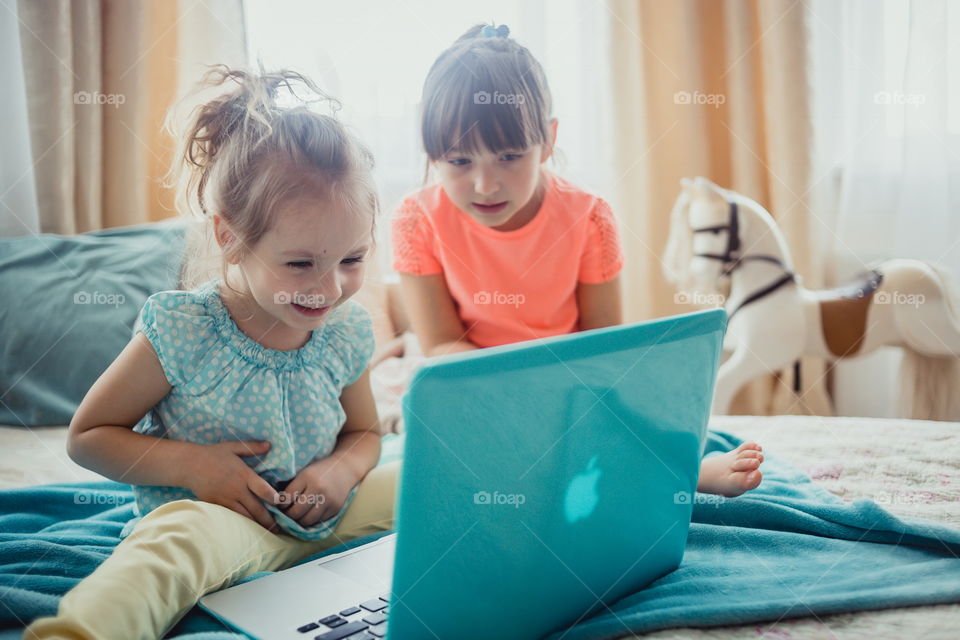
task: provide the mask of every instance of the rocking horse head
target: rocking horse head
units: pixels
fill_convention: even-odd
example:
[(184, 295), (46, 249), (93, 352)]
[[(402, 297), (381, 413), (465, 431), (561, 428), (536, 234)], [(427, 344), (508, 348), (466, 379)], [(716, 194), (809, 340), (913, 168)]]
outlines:
[(790, 257), (784, 241), (770, 214), (757, 203), (734, 192), (722, 188), (705, 178), (681, 179), (681, 191), (673, 207), (670, 230), (664, 260), (666, 278), (682, 290), (693, 290), (704, 293), (726, 293), (729, 288), (730, 276), (748, 260), (760, 259), (769, 261), (771, 256), (789, 269)]

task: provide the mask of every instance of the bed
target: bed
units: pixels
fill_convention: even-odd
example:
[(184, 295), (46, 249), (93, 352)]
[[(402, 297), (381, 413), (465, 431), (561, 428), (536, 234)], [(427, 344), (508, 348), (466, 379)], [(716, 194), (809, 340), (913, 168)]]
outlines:
[[(134, 316), (149, 292), (175, 288), (177, 247), (182, 241), (183, 227), (175, 222), (116, 229), (88, 234), (0, 240), (0, 293), (3, 299), (19, 299), (21, 314), (7, 313), (3, 335), (30, 335), (32, 340), (11, 341), (5, 359), (0, 361), (0, 378), (18, 381), (7, 390), (0, 408), (22, 420), (0, 419), (0, 446), (0, 489), (106, 480), (71, 461), (65, 452), (66, 426), (26, 427), (22, 424), (63, 424), (91, 384), (128, 339)], [(897, 516), (915, 516), (960, 529), (960, 423), (854, 418), (724, 416), (714, 418), (710, 427), (759, 442), (769, 451), (808, 474), (814, 483), (847, 502), (867, 497)], [(651, 638), (960, 638), (960, 605), (955, 603), (781, 620), (773, 623), (703, 628), (670, 628), (645, 635)], [(409, 357), (416, 346), (397, 300), (396, 284), (370, 275), (360, 298), (372, 314), (382, 361), (371, 376), (377, 405), (388, 432), (398, 428), (399, 399), (416, 359)], [(117, 310), (99, 305), (75, 305), (69, 314), (41, 311), (48, 305), (77, 295), (77, 290), (123, 292), (129, 303)], [(62, 362), (83, 362), (86, 366), (63, 370)], [(0, 639), (20, 636), (14, 630), (2, 630)], [(156, 247), (170, 247), (169, 256), (156, 251)], [(64, 259), (55, 262), (48, 259), (51, 251)], [(390, 357), (405, 350), (407, 358)]]
[[(903, 420), (785, 416), (771, 417), (727, 416), (713, 418), (711, 427), (762, 443), (765, 448), (808, 473), (814, 482), (846, 501), (862, 498), (872, 499), (895, 515), (920, 517), (960, 528), (960, 424)], [(760, 638), (957, 638), (960, 627), (960, 604), (946, 604), (789, 619), (771, 623), (727, 627), (667, 629), (641, 636), (655, 639)], [(52, 483), (99, 480), (104, 478), (71, 462), (64, 450), (66, 427), (40, 427), (28, 430), (22, 427), (0, 426), (0, 489)]]

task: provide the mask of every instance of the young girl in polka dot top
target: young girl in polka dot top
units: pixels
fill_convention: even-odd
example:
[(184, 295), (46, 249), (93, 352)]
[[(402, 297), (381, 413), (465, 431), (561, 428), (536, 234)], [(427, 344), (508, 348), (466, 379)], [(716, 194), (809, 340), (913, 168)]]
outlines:
[[(509, 37), (508, 27), (475, 25), (438, 57), (426, 77), (421, 100), (421, 139), (437, 181), (405, 199), (393, 219), (394, 268), (400, 273), (404, 301), (415, 332), (427, 356), (494, 346), (608, 326), (622, 322), (619, 275), (623, 262), (615, 219), (608, 204), (543, 168), (553, 153), (558, 124), (552, 113), (551, 96), (542, 67), (527, 49)], [(757, 486), (761, 480), (762, 448), (749, 441), (733, 452), (705, 459), (701, 466), (698, 490), (734, 496)]]
[[(374, 347), (370, 316), (351, 297), (360, 289), (373, 236), (377, 199), (371, 173), (372, 157), (335, 118), (317, 113), (306, 105), (279, 107), (278, 91), (324, 97), (309, 80), (291, 72), (257, 75), (220, 67), (209, 72), (207, 82), (232, 90), (194, 110), (180, 151), (179, 200), (184, 209), (196, 213), (220, 264), (216, 275), (189, 290), (160, 292), (145, 301), (131, 341), (86, 395), (69, 427), (68, 452), (75, 461), (112, 479), (133, 485), (140, 518), (107, 560), (61, 600), (56, 617), (38, 619), (26, 632), (27, 638), (160, 638), (207, 592), (221, 589), (256, 571), (276, 570), (347, 539), (391, 528), (396, 465), (376, 466), (380, 451), (378, 420), (366, 367)], [(198, 254), (187, 261), (186, 281), (203, 275)]]

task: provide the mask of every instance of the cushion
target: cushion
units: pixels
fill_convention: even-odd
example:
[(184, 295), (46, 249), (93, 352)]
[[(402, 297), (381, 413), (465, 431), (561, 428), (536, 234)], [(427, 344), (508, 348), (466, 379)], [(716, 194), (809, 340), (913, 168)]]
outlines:
[(85, 393), (131, 339), (133, 324), (146, 298), (157, 291), (176, 289), (184, 247), (185, 220), (175, 219), (162, 222), (116, 228), (75, 235), (44, 234), (0, 239), (0, 388), (0, 423), (27, 426), (68, 424)]

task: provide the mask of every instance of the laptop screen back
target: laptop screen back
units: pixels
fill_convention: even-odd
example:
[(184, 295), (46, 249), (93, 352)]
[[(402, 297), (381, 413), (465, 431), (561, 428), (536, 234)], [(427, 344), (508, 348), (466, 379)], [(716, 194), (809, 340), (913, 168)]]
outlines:
[(528, 638), (541, 636), (598, 611), (677, 567), (684, 549), (726, 318), (722, 309), (449, 356), (427, 364), (417, 374), (403, 403), (407, 435), (397, 517), (398, 538), (389, 627), (389, 638)]

